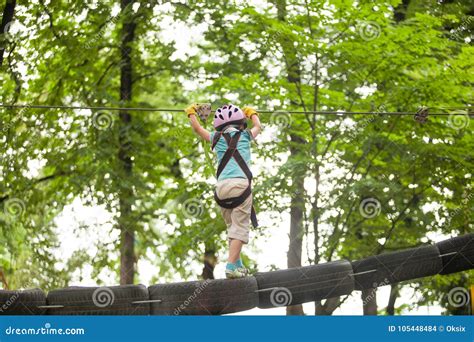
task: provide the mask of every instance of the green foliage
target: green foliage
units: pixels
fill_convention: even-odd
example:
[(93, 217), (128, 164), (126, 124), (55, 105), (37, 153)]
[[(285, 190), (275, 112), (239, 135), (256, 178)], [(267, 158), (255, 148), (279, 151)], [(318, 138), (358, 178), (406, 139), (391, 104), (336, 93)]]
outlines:
[[(473, 142), (469, 116), (429, 117), (429, 123), (419, 124), (410, 116), (339, 116), (287, 115), (284, 110), (413, 111), (424, 104), (437, 112), (461, 106), (463, 111), (472, 103), (473, 49), (468, 40), (472, 26), (468, 1), (411, 1), (403, 21), (394, 21), (394, 11), (401, 2), (304, 1), (224, 2), (203, 0), (180, 4), (137, 3), (127, 12), (137, 25), (132, 45), (133, 95), (129, 103), (120, 102), (121, 52), (121, 29), (125, 21), (116, 2), (102, 1), (97, 3), (56, 1), (48, 5), (17, 4), (16, 17), (22, 28), (14, 41), (8, 41), (0, 77), (2, 82), (1, 103), (180, 108), (192, 101), (212, 101), (216, 106), (229, 101), (282, 111), (260, 117), (271, 136), (253, 148), (256, 162), (255, 202), (260, 213), (280, 220), (280, 213), (289, 211), (289, 198), (296, 195), (304, 198), (305, 241), (316, 241), (306, 252), (309, 262), (349, 259), (420, 245), (438, 237), (473, 232), (472, 160)], [(118, 224), (124, 224), (136, 233), (135, 256), (137, 262), (147, 261), (157, 269), (151, 281), (196, 277), (206, 246), (219, 254), (226, 249), (225, 227), (212, 196), (214, 166), (210, 161), (209, 147), (193, 134), (183, 113), (131, 112), (132, 121), (125, 125), (116, 111), (21, 109), (1, 110), (0, 141), (3, 145), (0, 166), (0, 267), (5, 270), (12, 287), (58, 287), (83, 278), (84, 265), (92, 265), (94, 280), (100, 283), (103, 269), (119, 275), (119, 251)], [(85, 205), (105, 207), (111, 222), (110, 241), (91, 241), (97, 255), (78, 249), (69, 260), (60, 260), (57, 218), (77, 198)], [(466, 273), (408, 284), (424, 295), (419, 305), (438, 303), (451, 310), (440, 297)], [(175, 42), (185, 38), (178, 34), (172, 41), (164, 28), (170, 21), (191, 29), (205, 23), (203, 37), (190, 43), (197, 52), (177, 50)], [(124, 142), (133, 161), (132, 176), (125, 173), (119, 157)], [(295, 193), (294, 174), (305, 179), (305, 194)], [(363, 211), (367, 198), (375, 202), (375, 215)], [(133, 210), (122, 216), (121, 199)], [(260, 227), (258, 235), (271, 234), (271, 227)], [(244, 257), (245, 262), (258, 268), (258, 261)], [(25, 270), (42, 270), (30, 276)], [(299, 151), (290, 158), (289, 150)], [(284, 19), (280, 7), (285, 3)]]

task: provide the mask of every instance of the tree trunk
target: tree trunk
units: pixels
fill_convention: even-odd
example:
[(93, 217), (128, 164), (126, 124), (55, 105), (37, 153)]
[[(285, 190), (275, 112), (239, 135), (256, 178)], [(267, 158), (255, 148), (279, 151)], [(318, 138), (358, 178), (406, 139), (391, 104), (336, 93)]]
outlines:
[[(319, 223), (320, 211), (318, 206), (319, 198), (319, 189), (321, 176), (320, 173), (320, 164), (317, 159), (319, 146), (319, 138), (317, 130), (317, 115), (313, 115), (311, 122), (312, 122), (311, 127), (312, 144), (311, 151), (314, 162), (314, 178), (316, 186), (315, 193), (315, 197), (312, 206), (313, 227), (314, 233), (314, 248), (315, 254), (314, 263), (318, 264), (320, 260), (319, 241)], [(317, 111), (319, 106), (319, 87), (318, 83), (319, 61), (318, 53), (315, 53), (314, 76), (313, 106), (313, 111)], [(312, 24), (310, 20), (308, 23), (312, 38), (314, 39)]]
[[(318, 264), (320, 260), (319, 241), (320, 238), (319, 233), (319, 225), (320, 211), (318, 206), (319, 198), (320, 172), (320, 165), (317, 160), (319, 141), (316, 130), (317, 116), (313, 115), (311, 128), (312, 130), (312, 139), (311, 156), (314, 160), (314, 178), (316, 186), (315, 187), (315, 197), (312, 204), (311, 213), (313, 221), (314, 245), (314, 264)], [(316, 56), (314, 80), (315, 83), (314, 88), (313, 111), (318, 111), (318, 100), (319, 88), (317, 83), (318, 81), (318, 71), (319, 67), (317, 54)], [(320, 301), (315, 301), (315, 315), (322, 313), (325, 315), (331, 315), (335, 308), (331, 310), (327, 310), (329, 305), (333, 304), (334, 299), (328, 299), (323, 307)], [(340, 299), (336, 298), (338, 304)]]
[(396, 300), (399, 295), (399, 286), (398, 288), (397, 284), (394, 284), (392, 285), (391, 286), (391, 290), (390, 292), (388, 304), (386, 309), (387, 315), (394, 315), (395, 311), (395, 304)]
[(362, 290), (362, 294), (363, 308), (363, 314), (366, 315), (377, 315), (377, 311), (376, 288), (372, 288), (370, 289)]
[(204, 265), (202, 273), (202, 279), (206, 280), (207, 279), (215, 279), (213, 272), (217, 263), (217, 261), (216, 250), (214, 244), (210, 244), (206, 243), (205, 250), (204, 259), (203, 261)]
[(4, 65), (3, 64), (4, 54), (6, 42), (6, 39), (5, 34), (8, 32), (5, 32), (5, 28), (7, 24), (11, 22), (13, 20), (14, 12), (16, 4), (16, 0), (7, 0), (4, 8), (3, 13), (2, 20), (0, 26), (0, 33), (2, 36), (2, 40), (0, 47), (0, 66)]
[[(132, 118), (129, 112), (123, 110), (119, 112), (119, 150), (118, 154), (119, 166), (119, 173), (124, 177), (120, 180), (119, 203), (120, 216), (118, 220), (119, 228), (121, 232), (121, 242), (120, 250), (121, 254), (120, 273), (120, 284), (133, 284), (135, 271), (135, 257), (134, 253), (135, 233), (133, 225), (134, 223), (132, 216), (132, 204), (134, 196), (133, 190), (130, 183), (133, 178), (133, 164), (130, 153), (132, 146), (130, 135), (130, 131)], [(129, 6), (133, 3), (133, 0), (121, 0), (121, 14), (124, 21), (121, 37), (121, 71), (120, 94), (121, 105), (126, 106), (132, 99), (132, 72), (131, 43), (133, 42), (136, 25), (133, 20), (133, 13), (129, 10)]]
[(330, 298), (325, 301), (324, 305), (323, 306), (322, 301), (316, 301), (315, 304), (315, 315), (326, 315), (324, 316), (332, 315), (332, 314), (336, 308), (337, 309), (341, 303), (340, 297), (332, 297), (334, 298)]
[[(304, 231), (302, 222), (303, 218), (304, 198), (302, 195), (304, 191), (304, 176), (294, 173), (292, 179), (292, 192), (290, 208), (290, 224), (289, 247), (287, 257), (287, 264), (288, 268), (301, 267), (303, 233)], [(302, 305), (287, 306), (287, 315), (304, 315), (304, 313)], [(295, 157), (298, 153), (298, 149), (290, 148), (291, 157)]]
[(410, 3), (410, 0), (402, 0), (402, 1), (394, 10), (394, 20), (398, 23), (405, 20), (406, 18), (406, 12)]
[(7, 281), (3, 270), (0, 270), (0, 281), (3, 285), (3, 289), (6, 290), (10, 289), (9, 288), (8, 283)]
[[(291, 219), (290, 224), (289, 247), (287, 257), (287, 264), (288, 268), (299, 267), (301, 266), (303, 231), (304, 189), (304, 169), (299, 172), (293, 172), (292, 177), (292, 189), (290, 209), (290, 213)], [(301, 80), (301, 74), (299, 62), (295, 51), (283, 38), (282, 47), (286, 62), (287, 80), (291, 83), (298, 87)], [(290, 149), (290, 158), (297, 159), (301, 153), (300, 146), (304, 143), (304, 139), (296, 134), (289, 134), (292, 142)], [(286, 12), (286, 0), (275, 0), (277, 11), (278, 21), (285, 22)], [(304, 313), (302, 305), (287, 306), (287, 315), (304, 315)]]

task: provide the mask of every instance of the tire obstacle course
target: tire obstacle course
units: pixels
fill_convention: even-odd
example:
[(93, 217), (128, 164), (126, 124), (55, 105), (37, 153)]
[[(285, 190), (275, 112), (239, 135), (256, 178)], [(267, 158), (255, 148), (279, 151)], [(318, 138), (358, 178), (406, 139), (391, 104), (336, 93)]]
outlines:
[(41, 289), (32, 289), (20, 291), (0, 291), (0, 315), (219, 315), (244, 311), (257, 307), (268, 308), (300, 304), (349, 294), (355, 290), (361, 290), (439, 274), (444, 275), (467, 270), (474, 269), (474, 235), (473, 233), (438, 242), (434, 245), (427, 245), (369, 257), (352, 262), (344, 260), (277, 271), (258, 273), (254, 276), (232, 280), (223, 279), (195, 281), (154, 285), (147, 288), (143, 285), (131, 285), (104, 287), (71, 287), (51, 291), (46, 295)]

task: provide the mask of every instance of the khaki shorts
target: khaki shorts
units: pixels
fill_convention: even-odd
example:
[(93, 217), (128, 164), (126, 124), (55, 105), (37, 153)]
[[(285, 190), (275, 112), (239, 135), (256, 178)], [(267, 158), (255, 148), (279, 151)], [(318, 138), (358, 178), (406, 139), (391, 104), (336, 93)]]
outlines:
[[(242, 204), (235, 208), (231, 209), (221, 208), (222, 215), (227, 226), (228, 239), (236, 239), (248, 244), (249, 239), (249, 233), (250, 219), (252, 204), (252, 195), (250, 195)], [(216, 187), (216, 191), (217, 195), (220, 199), (224, 199), (238, 196), (244, 192), (248, 185), (248, 180), (243, 178), (229, 178), (217, 182)]]

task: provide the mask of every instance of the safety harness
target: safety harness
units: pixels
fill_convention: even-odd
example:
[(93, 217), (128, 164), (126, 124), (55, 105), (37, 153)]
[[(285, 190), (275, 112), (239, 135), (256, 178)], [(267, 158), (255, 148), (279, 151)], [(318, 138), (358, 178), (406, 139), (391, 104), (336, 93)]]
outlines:
[[(237, 148), (237, 147), (242, 131), (238, 130), (232, 137), (229, 133), (224, 133), (219, 131), (215, 132), (212, 143), (211, 149), (213, 150), (221, 137), (223, 136), (228, 146), (218, 166), (216, 177), (218, 178), (228, 163), (233, 157), (246, 176), (249, 182), (248, 186), (241, 195), (234, 197), (223, 199), (218, 198), (216, 191), (214, 191), (214, 197), (219, 206), (227, 209), (231, 209), (235, 208), (244, 202), (252, 193), (251, 184), (253, 176), (250, 169)], [(257, 227), (258, 223), (255, 210), (252, 203), (251, 216), (251, 220), (253, 227)]]

